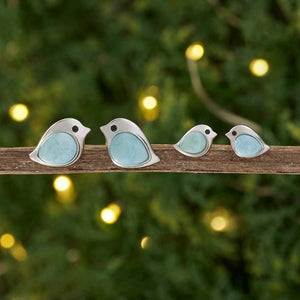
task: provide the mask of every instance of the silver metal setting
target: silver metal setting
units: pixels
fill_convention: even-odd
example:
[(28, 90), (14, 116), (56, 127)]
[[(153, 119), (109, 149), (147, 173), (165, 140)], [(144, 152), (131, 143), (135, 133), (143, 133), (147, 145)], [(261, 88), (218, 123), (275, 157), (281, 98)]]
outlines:
[[(186, 156), (193, 157), (200, 157), (206, 154), (209, 150), (212, 144), (214, 139), (217, 135), (218, 134), (214, 132), (210, 126), (204, 124), (200, 124), (195, 126), (185, 133), (183, 137), (174, 145), (173, 146), (176, 150)], [(180, 145), (181, 143), (188, 134), (192, 132), (199, 132), (203, 134), (206, 138), (207, 142), (206, 147), (201, 153), (197, 154), (193, 154), (185, 152), (180, 148)], [(209, 134), (205, 133), (206, 130), (209, 130)]]
[[(75, 163), (80, 157), (83, 151), (85, 139), (87, 135), (91, 130), (91, 129), (84, 126), (77, 120), (73, 118), (66, 118), (58, 121), (51, 126), (45, 133), (42, 137), (37, 146), (33, 152), (29, 154), (30, 159), (40, 164), (53, 167), (63, 167), (71, 165)], [(73, 160), (66, 164), (60, 165), (53, 165), (46, 162), (40, 159), (38, 155), (41, 146), (53, 133), (57, 133), (59, 132), (64, 132), (70, 134), (75, 140), (77, 144), (77, 148), (78, 150), (76, 155)], [(73, 126), (77, 126), (79, 130), (75, 133), (72, 129)]]
[[(120, 167), (125, 168), (139, 168), (148, 166), (156, 163), (160, 161), (159, 157), (155, 154), (153, 150), (149, 141), (141, 129), (133, 122), (127, 119), (123, 118), (116, 118), (105, 125), (100, 127), (100, 129), (104, 135), (106, 139), (106, 143), (108, 150), (109, 155), (114, 164)], [(142, 163), (135, 166), (125, 166), (114, 160), (110, 153), (109, 149), (111, 142), (113, 138), (116, 134), (122, 133), (123, 132), (131, 133), (138, 137), (146, 148), (149, 155), (149, 159)], [(112, 126), (116, 126), (117, 130), (112, 132), (111, 128)]]
[[(224, 135), (230, 140), (231, 146), (236, 155), (242, 158), (251, 158), (259, 156), (263, 154), (269, 150), (270, 148), (270, 146), (266, 144), (265, 143), (262, 139), (254, 130), (249, 127), (245, 125), (238, 125), (231, 128), (231, 130), (227, 133)], [(255, 138), (261, 143), (262, 147), (262, 151), (254, 155), (246, 157), (240, 155), (235, 151), (234, 146), (235, 139), (242, 134), (246, 134), (254, 137)], [(231, 134), (234, 130), (236, 133), (236, 135)]]

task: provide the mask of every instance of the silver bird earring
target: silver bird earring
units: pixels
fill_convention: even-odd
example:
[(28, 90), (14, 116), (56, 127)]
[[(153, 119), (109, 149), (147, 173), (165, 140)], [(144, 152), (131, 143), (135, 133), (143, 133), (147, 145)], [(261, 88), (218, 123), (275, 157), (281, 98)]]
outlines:
[(75, 163), (80, 157), (82, 153), (85, 139), (87, 135), (90, 131), (90, 129), (82, 125), (78, 120), (71, 118), (67, 118), (59, 121), (52, 125), (45, 133), (42, 137), (39, 143), (33, 152), (29, 154), (30, 159), (40, 164), (50, 166), (56, 167), (67, 166)]
[(100, 127), (100, 129), (103, 133), (106, 139), (106, 143), (108, 148), (108, 152), (114, 164), (120, 167), (127, 168), (138, 168), (147, 166), (151, 165), (160, 161), (158, 157), (153, 151), (150, 143), (145, 135), (142, 131), (136, 124), (129, 120), (122, 118), (117, 118), (105, 125)]
[(232, 147), (237, 156), (244, 158), (249, 158), (256, 157), (263, 154), (269, 150), (270, 148), (261, 138), (255, 131), (248, 127), (244, 125), (237, 125), (232, 128), (226, 135), (230, 141)]
[(193, 127), (179, 140), (179, 142), (174, 145), (174, 148), (181, 153), (187, 156), (194, 157), (200, 157), (206, 154), (209, 150), (212, 144), (213, 140), (217, 135), (209, 126), (201, 124)]

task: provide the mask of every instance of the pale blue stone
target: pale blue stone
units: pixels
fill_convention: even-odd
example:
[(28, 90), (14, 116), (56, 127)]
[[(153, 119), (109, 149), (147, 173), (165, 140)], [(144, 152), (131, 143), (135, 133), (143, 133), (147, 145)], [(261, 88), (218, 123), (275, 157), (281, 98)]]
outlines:
[(149, 155), (147, 150), (144, 144), (139, 138), (132, 134), (127, 132), (123, 132), (115, 135), (110, 144), (109, 151), (110, 154), (115, 161), (121, 165), (127, 167), (133, 167), (145, 162), (149, 159)]
[(38, 153), (39, 158), (50, 165), (57, 166), (68, 164), (70, 162), (74, 159), (78, 152), (78, 146), (74, 138), (70, 134), (62, 132), (54, 133), (47, 138), (41, 146)]
[(250, 157), (257, 154), (262, 151), (262, 146), (260, 142), (255, 138), (253, 136), (246, 134), (241, 134), (235, 139), (234, 144), (234, 148), (235, 150), (238, 154), (239, 155), (243, 157)]
[(185, 152), (191, 154), (199, 154), (203, 152), (206, 149), (207, 141), (206, 137), (201, 133), (199, 132), (194, 132), (196, 131), (189, 133), (180, 143), (179, 147)]

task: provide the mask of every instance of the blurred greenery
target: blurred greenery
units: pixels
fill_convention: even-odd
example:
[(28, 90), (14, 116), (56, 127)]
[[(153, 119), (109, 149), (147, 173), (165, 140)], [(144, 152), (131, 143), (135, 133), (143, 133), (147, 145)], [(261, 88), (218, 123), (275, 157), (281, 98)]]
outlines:
[[(184, 1), (140, 0), (75, 0), (9, 0), (0, 2), (0, 96), (1, 147), (35, 146), (45, 130), (56, 121), (65, 117), (76, 117), (92, 130), (85, 141), (89, 144), (105, 144), (98, 127), (117, 117), (129, 118), (141, 126), (152, 143), (175, 143), (190, 127), (199, 123), (209, 124), (219, 135), (215, 143), (229, 143), (223, 135), (231, 128), (210, 114), (192, 90), (184, 53), (192, 42), (202, 42), (206, 53), (198, 63), (203, 84), (216, 103), (223, 107), (260, 124), (263, 128), (262, 135), (268, 144), (298, 145), (300, 138), (299, 102), (300, 88), (300, 2), (296, 0), (272, 0), (251, 1), (229, 0)], [(76, 196), (72, 203), (61, 203), (52, 185), (55, 176), (1, 176), (0, 181), (0, 235), (9, 231), (26, 250), (27, 256), (21, 261), (15, 258), (11, 249), (0, 249), (0, 299), (17, 300), (74, 299), (152, 299), (194, 299), (227, 300), (244, 299), (283, 300), (298, 299), (300, 291), (300, 221), (299, 180), (297, 176), (259, 175), (212, 175), (123, 173), (119, 174), (84, 174), (71, 176)], [(154, 121), (148, 121), (139, 104), (141, 97), (149, 92), (148, 87), (158, 87), (159, 115)], [(122, 211), (117, 223), (109, 225), (100, 220), (99, 212), (112, 202), (120, 204)], [(29, 118), (23, 122), (14, 122), (8, 115), (9, 107), (16, 103), (25, 103), (30, 111)], [(249, 63), (256, 58), (265, 58), (271, 67), (265, 77), (254, 77), (249, 70)], [(221, 233), (211, 229), (211, 219), (220, 215), (228, 224)], [(144, 236), (150, 237), (149, 247), (142, 249), (139, 243)]]

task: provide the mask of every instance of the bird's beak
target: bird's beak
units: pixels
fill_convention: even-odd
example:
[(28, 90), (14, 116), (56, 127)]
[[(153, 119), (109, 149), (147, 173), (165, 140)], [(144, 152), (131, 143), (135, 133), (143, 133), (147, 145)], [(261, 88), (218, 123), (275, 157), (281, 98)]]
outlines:
[(228, 132), (224, 135), (229, 139), (230, 139), (230, 132)]
[(212, 138), (215, 138), (217, 135), (217, 133), (213, 131), (212, 134)]
[(105, 136), (106, 129), (106, 126), (108, 125), (104, 125), (100, 127), (100, 129)]
[(84, 127), (85, 136), (86, 135), (92, 130), (90, 128), (86, 127)]

